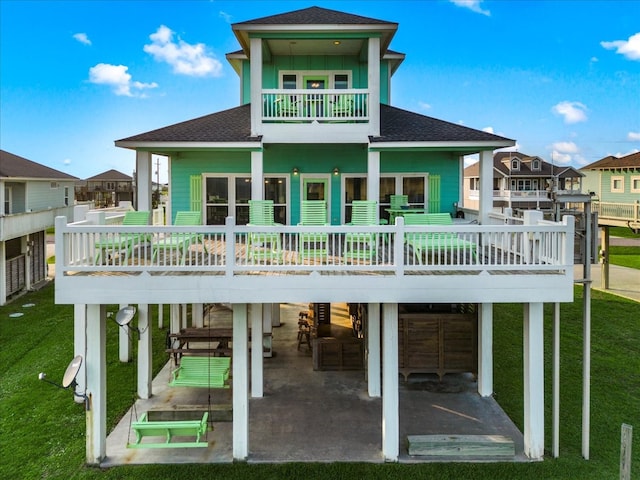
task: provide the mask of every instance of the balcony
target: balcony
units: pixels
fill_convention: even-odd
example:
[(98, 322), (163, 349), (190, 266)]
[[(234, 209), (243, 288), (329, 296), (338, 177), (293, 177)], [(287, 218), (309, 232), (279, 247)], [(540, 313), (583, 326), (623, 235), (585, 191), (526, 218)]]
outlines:
[[(362, 227), (348, 226), (309, 227), (291, 226), (257, 227), (237, 226), (230, 216), (225, 226), (203, 226), (193, 227), (94, 225), (85, 223), (67, 224), (65, 217), (58, 217), (56, 225), (56, 302), (62, 303), (109, 303), (247, 303), (348, 301), (353, 302), (466, 302), (571, 301), (573, 297), (573, 216), (560, 223), (540, 221), (533, 225), (506, 225), (405, 226), (402, 218), (394, 225)], [(460, 242), (434, 242), (417, 255), (410, 243), (416, 235), (455, 236)], [(116, 249), (98, 254), (96, 243), (119, 245), (122, 240), (133, 236), (140, 240), (130, 254)], [(171, 238), (189, 239), (182, 250), (166, 247)]]

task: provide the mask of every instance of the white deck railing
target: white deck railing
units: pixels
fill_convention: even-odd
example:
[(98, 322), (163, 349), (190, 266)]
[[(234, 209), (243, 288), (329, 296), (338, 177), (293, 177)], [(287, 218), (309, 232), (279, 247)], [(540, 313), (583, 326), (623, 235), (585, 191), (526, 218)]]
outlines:
[[(402, 217), (394, 225), (360, 227), (350, 226), (305, 227), (297, 226), (252, 227), (235, 225), (232, 217), (228, 217), (226, 226), (201, 226), (185, 227), (66, 224), (66, 217), (58, 217), (56, 224), (56, 276), (77, 272), (149, 272), (234, 275), (259, 274), (298, 275), (303, 272), (307, 273), (369, 275), (412, 275), (432, 272), (458, 274), (471, 271), (545, 273), (566, 273), (573, 265), (574, 218), (566, 216), (562, 223), (538, 222), (534, 225), (487, 225), (405, 226)], [(424, 242), (422, 254), (418, 256), (410, 241), (417, 235), (431, 239)]]
[(322, 122), (365, 122), (369, 121), (368, 102), (369, 91), (361, 89), (337, 89), (323, 90), (301, 89), (263, 89), (262, 98), (263, 107), (262, 118), (264, 122), (291, 122), (300, 123), (317, 121)]
[(592, 211), (597, 212), (600, 219), (612, 219), (616, 220), (629, 221), (635, 224), (640, 224), (640, 200), (633, 203), (619, 203), (594, 201), (591, 205)]

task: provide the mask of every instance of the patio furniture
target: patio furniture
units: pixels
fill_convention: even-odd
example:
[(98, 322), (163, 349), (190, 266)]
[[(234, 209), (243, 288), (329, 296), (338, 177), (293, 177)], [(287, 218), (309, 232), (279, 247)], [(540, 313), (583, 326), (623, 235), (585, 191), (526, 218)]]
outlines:
[(172, 378), (168, 386), (177, 387), (183, 387), (229, 388), (228, 383), (231, 357), (212, 357), (182, 356), (179, 367), (172, 372)]
[[(155, 262), (159, 252), (163, 250), (165, 257), (169, 254), (176, 253), (180, 261), (181, 266), (185, 264), (186, 254), (191, 246), (198, 243), (203, 243), (202, 235), (190, 233), (174, 233), (158, 239), (152, 244), (152, 262)], [(201, 212), (195, 211), (178, 211), (173, 226), (185, 226), (202, 225), (202, 219)]]
[[(204, 412), (202, 418), (198, 420), (150, 421), (148, 418), (148, 412), (144, 412), (139, 421), (132, 422), (131, 427), (135, 432), (136, 436), (135, 444), (128, 443), (126, 448), (175, 448), (198, 447), (208, 447), (208, 441), (201, 441), (201, 436), (206, 435), (208, 416), (208, 412)], [(195, 441), (187, 442), (171, 442), (174, 436), (195, 436)], [(147, 436), (152, 437), (164, 437), (165, 442), (142, 443), (142, 439)]]
[[(152, 234), (122, 233), (100, 234), (100, 240), (95, 243), (94, 247), (96, 251), (94, 263), (98, 264), (102, 263), (105, 259), (108, 261), (112, 259), (112, 255), (117, 252), (119, 258), (124, 250), (124, 258), (120, 263), (121, 265), (126, 264), (134, 249), (138, 245), (151, 242)], [(132, 211), (125, 212), (122, 224), (124, 226), (144, 226), (149, 225), (151, 215), (149, 211)]]
[[(311, 233), (302, 232), (298, 236), (298, 253), (299, 261), (303, 264), (305, 260), (322, 261), (326, 261), (328, 254), (328, 249), (329, 237), (328, 233), (317, 232)], [(327, 218), (327, 202), (324, 200), (303, 200), (301, 203), (301, 217), (300, 226), (324, 226), (328, 225)]]
[[(418, 263), (422, 263), (424, 255), (431, 256), (438, 256), (454, 252), (470, 252), (473, 258), (476, 259), (476, 251), (477, 247), (475, 243), (460, 238), (457, 234), (445, 232), (431, 233), (424, 232), (416, 233), (411, 232), (406, 234), (406, 243), (412, 247), (414, 255)], [(453, 221), (451, 217), (448, 213), (426, 213), (422, 214), (410, 214), (404, 215), (405, 225), (453, 225)]]
[(332, 117), (352, 117), (354, 113), (354, 94), (343, 94), (341, 95), (336, 95), (334, 99), (331, 103), (331, 113)]
[[(280, 262), (283, 257), (280, 233), (253, 231), (248, 234), (247, 247), (249, 260), (275, 261)], [(267, 226), (269, 227), (281, 225), (274, 221), (274, 208), (272, 200), (249, 200), (249, 222), (246, 226), (253, 227)]]
[(281, 95), (274, 101), (276, 112), (276, 116), (281, 117), (300, 117), (300, 103), (296, 95)]
[[(366, 260), (370, 261), (377, 256), (377, 234), (368, 232), (356, 233), (345, 233), (344, 252), (343, 254), (345, 261), (362, 260)], [(350, 225), (355, 226), (372, 226), (378, 224), (377, 217), (377, 202), (372, 200), (354, 200), (352, 203), (352, 213)]]

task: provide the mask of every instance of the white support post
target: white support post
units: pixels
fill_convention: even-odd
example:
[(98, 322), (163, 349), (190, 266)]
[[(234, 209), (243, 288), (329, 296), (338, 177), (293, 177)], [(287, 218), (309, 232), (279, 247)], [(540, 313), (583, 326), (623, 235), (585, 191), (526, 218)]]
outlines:
[(152, 393), (152, 344), (151, 325), (148, 304), (138, 304), (138, 332), (139, 336), (138, 345), (138, 396), (142, 399), (147, 399), (151, 397)]
[(187, 304), (181, 304), (181, 328), (183, 328), (183, 329), (188, 327), (188, 313)]
[[(268, 303), (262, 305), (262, 333), (272, 333), (274, 319), (277, 311), (278, 322), (279, 324), (279, 304), (274, 304)], [(272, 336), (263, 337), (262, 347), (263, 345), (263, 357), (269, 358), (273, 356), (272, 345)]]
[(252, 200), (262, 200), (264, 193), (263, 170), (263, 155), (262, 151), (251, 152), (251, 196)]
[(481, 151), (479, 155), (479, 164), (480, 174), (479, 181), (480, 185), (479, 194), (479, 218), (480, 224), (489, 224), (489, 214), (493, 209), (493, 152), (488, 150), (489, 151)]
[(553, 389), (552, 394), (553, 398), (552, 417), (552, 454), (554, 458), (559, 458), (559, 435), (560, 395), (560, 303), (554, 303), (553, 330)]
[[(175, 334), (180, 332), (180, 323), (179, 308), (179, 304), (170, 304), (170, 317), (169, 328), (170, 334)], [(173, 341), (172, 347), (176, 346), (179, 342), (175, 339)]]
[(280, 303), (273, 303), (272, 306), (272, 317), (271, 326), (274, 327), (280, 327), (281, 325), (280, 308)]
[(385, 461), (397, 462), (399, 453), (399, 401), (398, 358), (398, 303), (384, 303), (382, 309), (382, 322), (383, 358), (382, 379), (383, 383), (382, 398), (382, 448)]
[(87, 306), (87, 345), (85, 359), (87, 386), (86, 393), (88, 397), (88, 408), (86, 412), (86, 463), (90, 465), (98, 465), (106, 455), (106, 401), (107, 397), (106, 368), (106, 313), (104, 305), (92, 304)]
[[(123, 325), (118, 329), (119, 335), (119, 358), (120, 362), (126, 363), (130, 362), (132, 357), (131, 338), (130, 329), (128, 325)], [(120, 304), (118, 308), (123, 308), (127, 306), (127, 304)]]
[[(380, 166), (380, 152), (368, 152), (367, 179), (367, 200), (372, 200), (379, 201)], [(379, 216), (379, 212), (377, 212), (377, 216)]]
[(523, 348), (524, 384), (524, 452), (530, 459), (541, 459), (544, 454), (544, 341), (543, 318), (543, 303), (528, 303), (524, 308)]
[(204, 305), (201, 303), (193, 303), (192, 306), (192, 325), (196, 328), (204, 328)]
[(263, 397), (263, 367), (262, 336), (263, 330), (263, 308), (270, 310), (270, 304), (265, 304), (255, 303), (250, 305), (251, 331), (251, 397), (255, 398), (259, 398)]
[(152, 207), (152, 156), (150, 152), (142, 151), (136, 151), (136, 173), (137, 205), (136, 209), (140, 211), (151, 211)]
[(164, 317), (163, 315), (164, 311), (163, 304), (158, 304), (158, 327), (159, 329), (163, 329), (164, 327)]
[(490, 397), (493, 393), (493, 304), (489, 303), (480, 303), (478, 337), (478, 393), (484, 397)]
[[(86, 336), (87, 330), (87, 321), (86, 304), (74, 304), (74, 356), (81, 355), (84, 359), (86, 355), (87, 345), (87, 340)], [(86, 361), (83, 361), (75, 381), (77, 382), (76, 392), (83, 392), (87, 389), (86, 376)], [(82, 397), (74, 396), (76, 403), (84, 403), (85, 400)]]
[(251, 136), (254, 137), (262, 133), (262, 56), (262, 38), (255, 37), (250, 39), (250, 70), (251, 124)]
[(368, 42), (368, 71), (369, 109), (369, 135), (376, 136), (380, 136), (380, 60), (381, 56), (380, 47), (380, 39), (377, 37), (369, 37)]
[(381, 396), (381, 355), (380, 322), (380, 303), (369, 303), (367, 311), (367, 323), (365, 331), (367, 336), (367, 345), (368, 353), (367, 357), (368, 387), (369, 396), (377, 398)]
[(233, 355), (232, 370), (233, 386), (232, 390), (233, 414), (233, 445), (232, 450), (234, 460), (244, 461), (248, 457), (249, 445), (249, 385), (248, 370), (249, 366), (248, 355), (247, 304), (233, 304)]

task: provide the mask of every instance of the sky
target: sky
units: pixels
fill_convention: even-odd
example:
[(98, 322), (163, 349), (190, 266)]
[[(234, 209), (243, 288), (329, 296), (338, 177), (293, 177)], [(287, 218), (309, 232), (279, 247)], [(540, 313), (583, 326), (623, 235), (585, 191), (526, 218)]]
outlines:
[[(559, 165), (585, 166), (609, 155), (621, 156), (640, 151), (640, 0), (607, 1), (552, 0), (274, 1), (172, 1), (114, 0), (108, 1), (0, 0), (0, 148), (80, 178), (87, 178), (113, 168), (130, 176), (135, 166), (135, 152), (113, 146), (116, 140), (240, 105), (240, 80), (224, 56), (240, 48), (230, 24), (314, 6), (318, 6), (400, 24), (390, 48), (407, 56), (391, 80), (391, 105), (407, 110), (501, 135), (518, 141), (514, 149)], [(167, 181), (166, 159), (153, 157), (161, 183)]]

